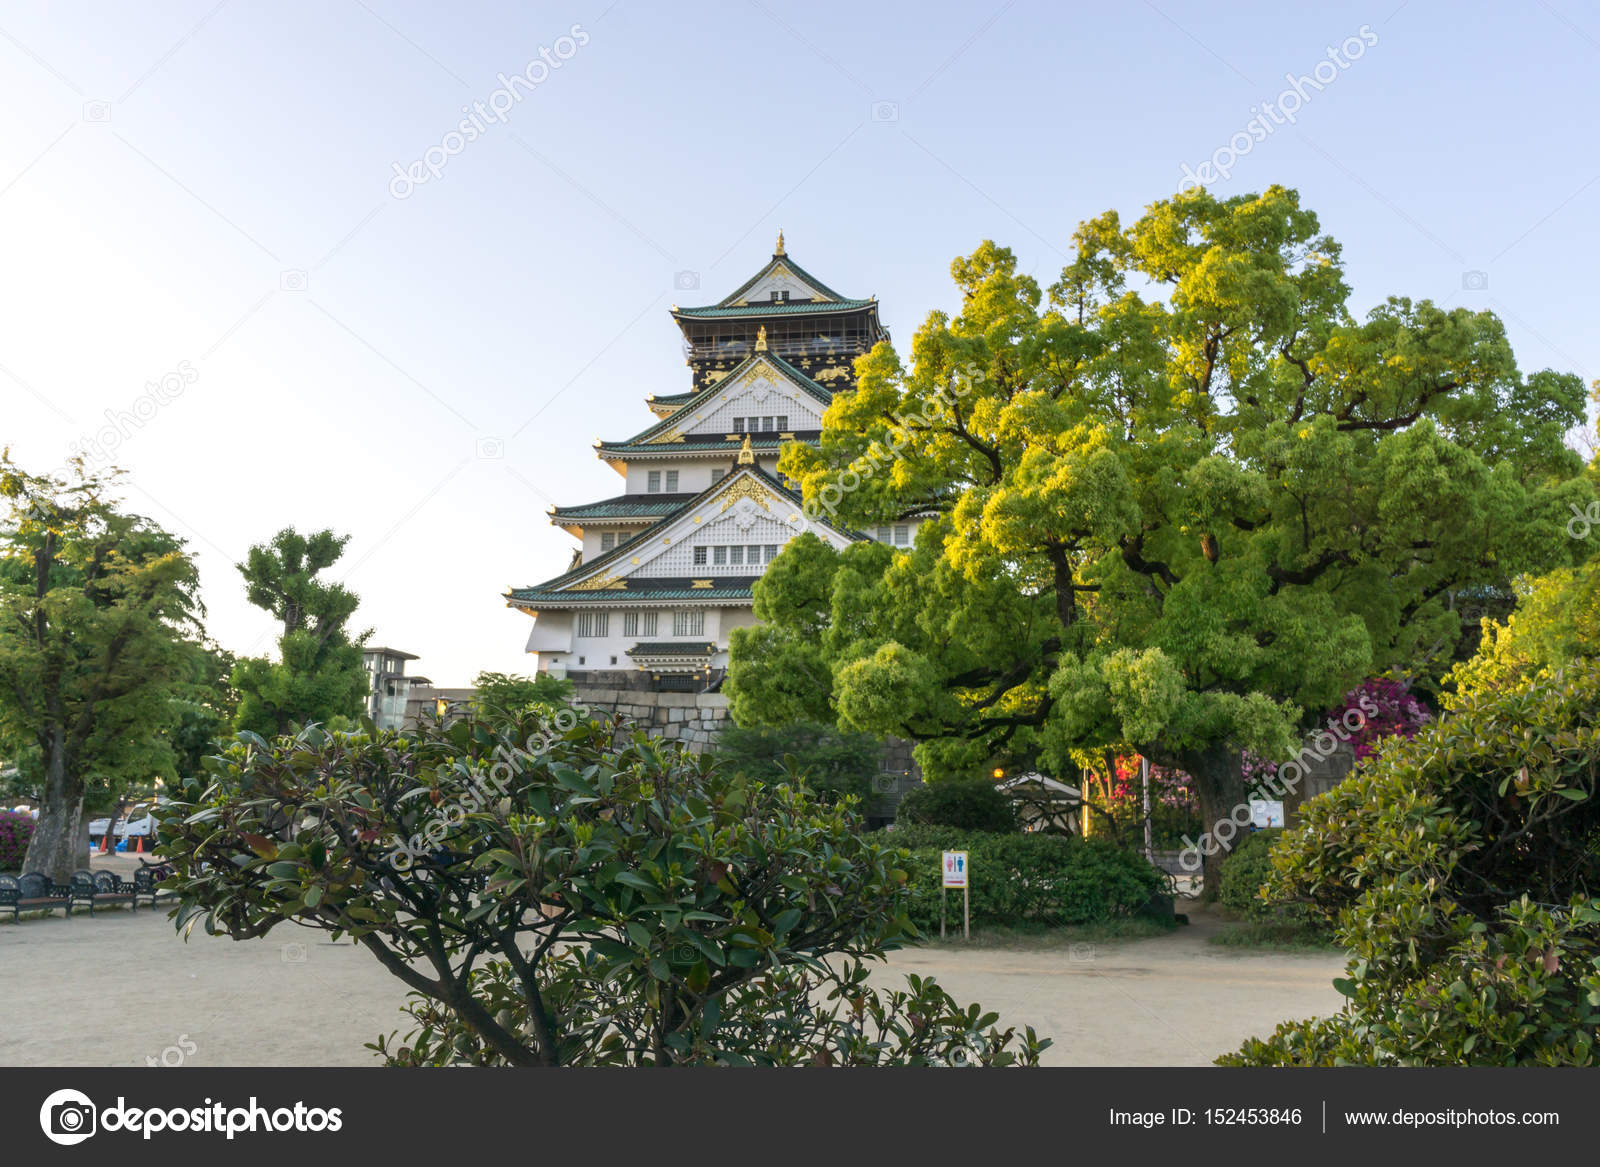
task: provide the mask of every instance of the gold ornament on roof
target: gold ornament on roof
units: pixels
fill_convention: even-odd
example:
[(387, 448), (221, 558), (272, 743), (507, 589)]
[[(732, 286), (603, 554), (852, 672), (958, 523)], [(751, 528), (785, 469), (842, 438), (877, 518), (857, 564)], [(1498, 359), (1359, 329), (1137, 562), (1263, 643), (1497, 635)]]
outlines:
[(777, 239), (775, 252), (775, 256), (785, 256), (785, 243), (782, 229), (780, 228)]
[(748, 498), (767, 512), (771, 512), (767, 491), (753, 478), (746, 477), (738, 480), (724, 495), (719, 513), (724, 513), (742, 499)]
[(755, 351), (759, 351), (763, 352), (768, 350), (768, 345), (765, 325), (761, 325), (758, 329), (758, 333), (755, 344)]
[(740, 465), (752, 465), (756, 462), (750, 436), (747, 432), (745, 436), (738, 455), (737, 462)]

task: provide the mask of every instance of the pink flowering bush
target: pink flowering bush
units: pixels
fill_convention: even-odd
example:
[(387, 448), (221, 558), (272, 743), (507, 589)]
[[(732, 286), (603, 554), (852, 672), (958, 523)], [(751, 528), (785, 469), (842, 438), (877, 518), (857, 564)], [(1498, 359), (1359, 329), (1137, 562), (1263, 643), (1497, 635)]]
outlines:
[(19, 872), (35, 828), (35, 823), (30, 815), (0, 810), (0, 872)]
[[(1327, 712), (1324, 723), (1327, 728), (1351, 743), (1357, 761), (1366, 759), (1375, 753), (1382, 742), (1392, 737), (1411, 738), (1433, 719), (1427, 707), (1411, 693), (1409, 682), (1381, 677), (1369, 679), (1346, 693), (1341, 703)], [(1274, 777), (1279, 765), (1246, 751), (1243, 757), (1242, 771), (1247, 785), (1253, 787)], [(1358, 728), (1350, 728), (1352, 721), (1358, 722)], [(1346, 720), (1353, 712), (1357, 717)]]

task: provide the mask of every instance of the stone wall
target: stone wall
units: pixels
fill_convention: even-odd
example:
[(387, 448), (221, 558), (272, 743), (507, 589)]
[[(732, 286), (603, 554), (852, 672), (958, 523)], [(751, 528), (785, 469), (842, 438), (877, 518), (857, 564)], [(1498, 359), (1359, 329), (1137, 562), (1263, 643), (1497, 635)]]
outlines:
[[(573, 704), (627, 718), (649, 736), (684, 742), (697, 753), (708, 748), (730, 723), (727, 697), (718, 692), (701, 693), (654, 691), (642, 671), (593, 672), (567, 675), (574, 685)], [(901, 797), (923, 781), (908, 742), (892, 738), (885, 740), (880, 773), (874, 777), (868, 804), (862, 809), (874, 827), (892, 822)]]
[(706, 749), (725, 726), (730, 724), (727, 697), (717, 692), (704, 693), (655, 691), (641, 684), (643, 673), (594, 672), (586, 674), (568, 674), (574, 685), (573, 702), (597, 712), (609, 712), (628, 719), (648, 736), (684, 742), (697, 752)]

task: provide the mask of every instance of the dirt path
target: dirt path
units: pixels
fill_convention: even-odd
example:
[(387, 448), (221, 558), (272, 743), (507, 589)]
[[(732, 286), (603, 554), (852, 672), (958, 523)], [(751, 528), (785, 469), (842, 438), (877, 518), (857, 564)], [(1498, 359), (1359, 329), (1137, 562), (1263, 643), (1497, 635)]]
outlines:
[(1330, 983), (1345, 967), (1342, 954), (1288, 953), (1219, 947), (1206, 939), (1224, 925), (1206, 912), (1196, 912), (1191, 925), (1161, 938), (1040, 949), (923, 949), (895, 954), (895, 970), (934, 975), (958, 1001), (977, 1000), (1001, 1015), (1001, 1026), (1032, 1024), (1039, 1034), (1055, 1040), (1042, 1059), (1046, 1065), (1077, 1066), (1208, 1065), (1218, 1055), (1236, 1049), (1247, 1037), (1268, 1035), (1280, 1021), (1334, 1013), (1344, 1001)]
[[(286, 927), (261, 940), (239, 943), (198, 933), (185, 944), (163, 912), (142, 911), (0, 923), (0, 1065), (229, 1065), (321, 1066), (375, 1064), (362, 1043), (401, 1027), (403, 988), (366, 953), (347, 942), (328, 944), (321, 934)], [(1344, 962), (1337, 956), (1245, 952), (1209, 945), (1204, 938), (1219, 925), (1201, 913), (1192, 926), (1156, 939), (1045, 948), (997, 949), (926, 948), (897, 953), (879, 981), (897, 985), (903, 973), (933, 974), (961, 1002), (976, 1000), (1000, 1013), (1004, 1023), (1029, 1024), (1056, 1041), (1045, 1062), (1060, 1065), (1203, 1065), (1251, 1035), (1265, 1035), (1281, 1020), (1331, 1012), (1341, 1000), (1330, 984)]]

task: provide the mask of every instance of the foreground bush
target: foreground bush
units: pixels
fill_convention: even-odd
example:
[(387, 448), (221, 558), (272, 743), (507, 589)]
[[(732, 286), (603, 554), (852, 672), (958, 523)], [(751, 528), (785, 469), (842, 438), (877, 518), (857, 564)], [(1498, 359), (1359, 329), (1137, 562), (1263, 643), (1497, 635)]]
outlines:
[[(938, 929), (943, 850), (966, 850), (969, 854), (971, 919), (973, 926), (1061, 926), (1097, 923), (1138, 914), (1150, 904), (1152, 897), (1169, 891), (1167, 876), (1140, 857), (1103, 840), (1033, 833), (999, 834), (968, 833), (944, 828), (897, 828), (890, 835), (902, 846), (909, 847), (912, 894), (910, 916), (922, 932)], [(960, 923), (961, 892), (951, 892), (951, 920)]]
[(0, 872), (20, 873), (36, 825), (31, 815), (9, 811), (0, 811)]
[(175, 866), (179, 929), (197, 925), (243, 940), (291, 923), (352, 936), (412, 990), (415, 1031), (402, 1041), (382, 1037), (372, 1046), (395, 1065), (933, 1064), (966, 1061), (1033, 1064), (1047, 1041), (1000, 1030), (978, 1005), (961, 1008), (932, 981), (913, 977), (904, 991), (880, 992), (866, 984), (867, 966), (912, 931), (901, 852), (865, 837), (850, 805), (828, 807), (810, 789), (727, 777), (704, 758), (646, 741), (615, 749), (610, 724), (559, 719), (554, 729), (530, 713), (514, 726), (469, 720), (408, 733), (329, 734), (315, 727), (272, 743), (247, 734), (212, 764), (212, 782), (162, 817), (160, 852)]
[(926, 783), (907, 792), (896, 809), (896, 821), (916, 826), (942, 827), (965, 831), (1005, 833), (1018, 830), (1019, 825), (1014, 802), (987, 779), (946, 779)]
[(1535, 681), (1465, 693), (1441, 719), (1408, 741), (1393, 741), (1332, 791), (1304, 805), (1302, 827), (1286, 836), (1274, 851), (1273, 896), (1296, 899), (1335, 928), (1336, 939), (1354, 952), (1347, 979), (1335, 982), (1350, 1001), (1336, 1017), (1283, 1024), (1267, 1041), (1254, 1040), (1219, 1062), (1231, 1065), (1428, 1065), (1491, 1064), (1594, 1065), (1600, 1007), (1600, 801), (1595, 794), (1600, 765), (1600, 670), (1590, 661)]

